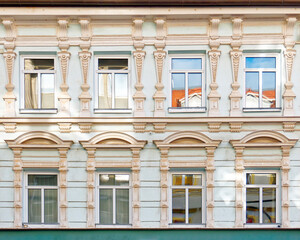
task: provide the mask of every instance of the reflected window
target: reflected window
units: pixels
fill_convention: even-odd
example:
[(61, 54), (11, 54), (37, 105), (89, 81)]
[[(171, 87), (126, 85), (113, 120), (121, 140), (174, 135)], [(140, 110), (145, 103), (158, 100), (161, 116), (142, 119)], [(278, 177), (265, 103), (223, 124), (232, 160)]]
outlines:
[(278, 64), (278, 60), (276, 56), (245, 56), (245, 108), (268, 109), (273, 109), (279, 107), (279, 90), (278, 82), (279, 84), (278, 74), (279, 68)]
[(58, 176), (55, 174), (28, 174), (27, 177), (26, 191), (27, 197), (27, 222), (30, 224), (58, 224)]
[(23, 68), (22, 71), (23, 77), (23, 81), (24, 90), (23, 88), (24, 104), (23, 108), (29, 110), (32, 109), (55, 109), (55, 62), (54, 58), (23, 58), (22, 61)]
[(173, 174), (172, 177), (171, 195), (172, 197), (172, 224), (202, 224), (203, 222), (203, 178), (203, 174)]
[(99, 224), (106, 225), (116, 225), (114, 224), (122, 225), (126, 225), (130, 224), (130, 178), (129, 174), (99, 174), (99, 183), (98, 187), (99, 195)]
[(171, 80), (172, 102), (172, 108), (190, 108), (192, 107), (197, 108), (204, 106), (203, 101), (203, 57), (192, 57), (188, 58), (172, 57), (171, 60)]
[(246, 224), (271, 224), (277, 222), (277, 213), (276, 215), (277, 207), (277, 200), (278, 188), (277, 190), (278, 177), (276, 173), (246, 173)]
[(97, 91), (98, 99), (96, 108), (101, 109), (128, 109), (129, 107), (128, 103), (129, 99), (129, 81), (128, 77), (129, 71), (129, 58), (98, 58), (98, 66), (97, 71), (98, 87)]

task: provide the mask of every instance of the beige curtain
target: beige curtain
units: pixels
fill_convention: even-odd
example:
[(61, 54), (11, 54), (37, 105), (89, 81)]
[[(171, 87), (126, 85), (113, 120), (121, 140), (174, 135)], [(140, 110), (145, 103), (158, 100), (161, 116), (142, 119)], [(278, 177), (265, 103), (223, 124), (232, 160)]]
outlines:
[(38, 108), (38, 103), (37, 84), (37, 74), (25, 74), (25, 109), (34, 109)]

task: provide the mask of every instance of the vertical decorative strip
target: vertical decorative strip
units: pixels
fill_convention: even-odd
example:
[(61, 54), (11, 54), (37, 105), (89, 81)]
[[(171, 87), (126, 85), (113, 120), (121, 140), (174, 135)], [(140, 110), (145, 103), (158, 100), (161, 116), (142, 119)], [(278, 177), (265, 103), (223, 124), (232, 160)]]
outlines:
[(206, 147), (207, 158), (206, 163), (206, 181), (207, 195), (206, 200), (207, 214), (206, 225), (209, 229), (214, 227), (214, 173), (215, 169), (214, 164), (214, 153), (216, 148), (214, 147)]
[(282, 225), (284, 228), (288, 228), (289, 226), (290, 221), (289, 220), (289, 204), (290, 206), (289, 197), (289, 177), (290, 163), (289, 165), (290, 159), (289, 161), (290, 153), (290, 146), (282, 146), (282, 167), (281, 165), (282, 174), (281, 178), (282, 178), (281, 184), (282, 200)]
[(243, 192), (244, 182), (243, 175), (244, 171), (243, 156), (244, 147), (235, 147), (236, 159), (235, 158), (236, 166), (235, 164), (236, 176), (236, 212), (235, 227), (240, 228), (244, 227), (243, 226), (243, 201), (244, 203), (243, 196)]
[(168, 206), (169, 208), (168, 199), (168, 185), (169, 187), (168, 178), (168, 173), (169, 169), (168, 156), (169, 149), (167, 148), (160, 148), (161, 156), (161, 163), (160, 167), (161, 175), (161, 219), (160, 226), (163, 228), (167, 228), (168, 226), (169, 221), (168, 218)]
[(139, 194), (140, 188), (140, 148), (133, 148), (131, 149), (132, 153), (132, 197), (133, 195), (132, 204), (132, 215), (133, 213), (132, 221), (132, 225), (135, 229), (136, 228), (140, 227), (140, 198)]
[(95, 164), (95, 153), (96, 149), (94, 148), (87, 148), (88, 157), (87, 164), (87, 213), (87, 227), (90, 228), (94, 228), (95, 226), (95, 169), (96, 171)]
[(23, 167), (21, 158), (22, 148), (13, 148), (14, 158), (14, 164), (13, 168), (14, 174), (14, 227), (17, 228), (22, 228), (22, 173)]
[(59, 193), (60, 191), (59, 198), (60, 218), (60, 228), (64, 228), (68, 227), (67, 212), (68, 203), (67, 202), (67, 156), (68, 148), (59, 148), (58, 150), (60, 155), (59, 168)]

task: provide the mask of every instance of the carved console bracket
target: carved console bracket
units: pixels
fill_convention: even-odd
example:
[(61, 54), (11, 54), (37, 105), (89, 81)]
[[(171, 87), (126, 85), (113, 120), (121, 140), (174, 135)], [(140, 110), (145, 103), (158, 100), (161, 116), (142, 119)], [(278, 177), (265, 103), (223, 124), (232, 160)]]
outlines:
[(297, 21), (297, 19), (293, 17), (286, 19), (285, 43), (286, 50), (284, 54), (285, 55), (286, 71), (286, 77), (285, 90), (283, 94), (284, 107), (283, 114), (285, 116), (293, 116), (294, 114), (294, 99), (296, 96), (293, 90), (293, 85), (291, 77), (294, 59), (296, 52), (294, 49), (295, 42), (294, 39), (294, 30), (295, 24)]
[(145, 45), (144, 40), (142, 33), (142, 29), (143, 23), (144, 22), (143, 18), (136, 18), (134, 19), (133, 20), (133, 32), (132, 37), (134, 45), (134, 46), (136, 50), (133, 54), (135, 60), (136, 68), (136, 76), (137, 80), (135, 85), (136, 91), (133, 97), (135, 103), (134, 116), (137, 117), (144, 117), (145, 115), (144, 104), (146, 97), (142, 90), (143, 90), (144, 86), (142, 82), (142, 74), (143, 64), (146, 52), (143, 49)]
[(93, 130), (92, 129), (93, 124), (91, 123), (78, 123), (80, 130), (81, 133), (89, 133)]
[(220, 130), (221, 124), (223, 123), (219, 122), (208, 122), (208, 126), (209, 132), (219, 132)]
[(154, 132), (157, 133), (164, 133), (166, 129), (167, 123), (153, 123), (154, 128)]
[(230, 125), (230, 131), (233, 132), (240, 132), (242, 128), (243, 122), (231, 122)]
[[(74, 141), (64, 141), (54, 135), (47, 132), (38, 131), (36, 132), (29, 132), (24, 134), (20, 136), (14, 140), (5, 140), (9, 147), (13, 150), (14, 156), (14, 164), (13, 168), (14, 174), (14, 228), (22, 228), (22, 178), (23, 170), (26, 168), (30, 169), (35, 168), (54, 168), (58, 169), (59, 173), (59, 223), (61, 228), (65, 228), (68, 226), (67, 213), (67, 180), (66, 176), (68, 168), (67, 167), (67, 153)], [(22, 161), (22, 151), (27, 150), (57, 150), (59, 153), (59, 160), (50, 162), (42, 159), (38, 161)]]
[(162, 77), (164, 60), (166, 56), (166, 52), (162, 50), (164, 49), (166, 44), (165, 42), (166, 34), (165, 23), (165, 19), (161, 18), (157, 18), (155, 21), (156, 25), (156, 37), (155, 44), (154, 44), (157, 51), (153, 52), (154, 56), (156, 65), (156, 70), (157, 82), (155, 86), (156, 90), (155, 95), (154, 93), (153, 98), (155, 101), (154, 117), (164, 117), (165, 115), (164, 106), (164, 102), (166, 98), (166, 97), (163, 91), (164, 87), (164, 85), (162, 81)]
[(61, 133), (70, 133), (71, 129), (72, 123), (58, 123), (59, 129)]
[[(160, 150), (161, 154), (161, 163), (160, 167), (161, 175), (161, 215), (160, 226), (163, 228), (167, 228), (170, 221), (168, 215), (169, 202), (168, 191), (169, 186), (168, 179), (169, 169), (172, 168), (174, 169), (179, 168), (181, 169), (186, 167), (201, 168), (206, 168), (206, 184), (207, 188), (206, 199), (206, 225), (209, 229), (214, 227), (214, 218), (213, 214), (214, 206), (214, 154), (215, 150), (221, 141), (217, 140), (212, 140), (205, 135), (197, 132), (187, 131), (185, 132), (179, 132), (168, 136), (165, 140), (161, 140), (153, 141)], [(172, 149), (183, 149), (185, 148), (204, 148), (206, 151), (206, 160), (200, 161), (169, 161), (169, 151)], [(186, 142), (184, 141), (189, 140)]]
[(18, 123), (3, 123), (4, 127), (6, 133), (14, 133), (16, 132), (17, 124)]
[(283, 130), (286, 132), (294, 132), (295, 130), (296, 122), (283, 122)]
[[(251, 169), (256, 168), (271, 168), (275, 166), (275, 165), (281, 168), (282, 172), (281, 177), (282, 181), (281, 186), (282, 208), (281, 209), (282, 223), (283, 227), (289, 227), (289, 206), (288, 187), (289, 179), (288, 181), (289, 162), (289, 158), (290, 150), (296, 143), (298, 139), (289, 139), (285, 136), (277, 132), (273, 131), (266, 131), (257, 131), (249, 134), (240, 140), (231, 140), (230, 143), (234, 148), (236, 157), (235, 161), (236, 179), (236, 216), (235, 227), (240, 228), (244, 228), (245, 218), (243, 211), (244, 203), (245, 201), (243, 192), (244, 188), (244, 169), (247, 167)], [(254, 161), (244, 156), (244, 151), (249, 148), (252, 149), (273, 148), (277, 148), (281, 149), (282, 153), (281, 160), (275, 160), (271, 161), (263, 156), (261, 158)]]
[(147, 123), (133, 123), (134, 131), (137, 133), (144, 133), (146, 129)]

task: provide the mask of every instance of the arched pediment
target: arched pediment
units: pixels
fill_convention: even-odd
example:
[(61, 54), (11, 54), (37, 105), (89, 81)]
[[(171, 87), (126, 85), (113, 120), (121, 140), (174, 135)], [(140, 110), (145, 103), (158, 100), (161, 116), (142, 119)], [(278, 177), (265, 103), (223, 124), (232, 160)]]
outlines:
[(70, 147), (73, 143), (73, 141), (65, 141), (61, 139), (55, 135), (47, 132), (39, 131), (32, 131), (34, 132), (29, 132), (21, 135), (14, 140), (6, 140), (6, 142), (10, 148), (70, 148)]
[(137, 140), (133, 137), (127, 134), (118, 132), (105, 132), (107, 133), (102, 133), (98, 135), (94, 136), (94, 137), (87, 141), (80, 141), (84, 148), (90, 147), (91, 148), (115, 148), (119, 147), (126, 148), (131, 148), (135, 147), (139, 148), (143, 148), (146, 142), (147, 141), (141, 141)]
[(175, 133), (169, 136), (164, 140), (160, 141), (155, 141), (155, 144), (159, 147), (210, 147), (217, 147), (221, 141), (217, 140), (213, 140), (201, 133), (197, 132), (189, 131), (184, 131), (186, 132), (181, 132)]
[(273, 131), (264, 130), (262, 131), (257, 131), (249, 134), (240, 140), (231, 140), (230, 142), (234, 147), (237, 146), (245, 147), (250, 146), (268, 146), (273, 147), (284, 146), (294, 146), (297, 140), (298, 139), (290, 139), (283, 135), (283, 134)]

